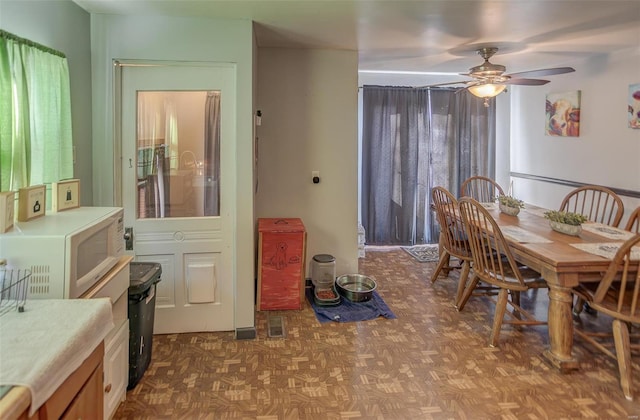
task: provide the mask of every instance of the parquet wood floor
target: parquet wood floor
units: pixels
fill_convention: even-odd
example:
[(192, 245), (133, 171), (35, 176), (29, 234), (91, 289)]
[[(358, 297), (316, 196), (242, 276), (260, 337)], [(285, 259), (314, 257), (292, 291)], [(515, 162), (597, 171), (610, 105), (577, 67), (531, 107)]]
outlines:
[[(457, 312), (452, 305), (457, 279), (457, 271), (431, 285), (429, 279), (436, 263), (419, 263), (403, 250), (368, 252), (360, 261), (359, 271), (377, 279), (379, 293), (397, 316), (395, 320), (379, 319), (365, 322), (319, 324), (308, 302), (302, 311), (278, 311), (285, 318), (286, 338), (268, 338), (267, 333), (267, 313), (258, 311), (256, 318), (258, 338), (254, 340), (235, 340), (232, 332), (155, 335), (151, 365), (138, 385), (129, 392), (114, 417), (123, 419), (368, 419), (640, 419), (640, 358), (636, 355), (634, 365), (634, 402), (626, 401), (620, 389), (616, 362), (575, 338), (575, 353), (581, 363), (581, 370), (570, 374), (561, 374), (542, 359), (541, 354), (547, 343), (547, 326), (523, 327), (504, 326), (497, 349), (487, 346), (494, 306), (487, 296), (472, 297), (463, 312)], [(546, 317), (546, 289), (527, 296), (537, 307), (541, 316)], [(580, 318), (596, 327), (605, 319), (583, 314)]]

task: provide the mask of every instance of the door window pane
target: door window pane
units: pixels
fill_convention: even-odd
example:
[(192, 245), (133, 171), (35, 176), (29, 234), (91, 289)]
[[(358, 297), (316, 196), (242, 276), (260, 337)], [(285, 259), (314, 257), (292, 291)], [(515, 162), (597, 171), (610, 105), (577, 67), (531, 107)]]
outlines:
[(220, 91), (138, 91), (137, 96), (137, 215), (139, 219), (152, 218), (220, 216), (220, 195), (219, 191), (220, 171)]

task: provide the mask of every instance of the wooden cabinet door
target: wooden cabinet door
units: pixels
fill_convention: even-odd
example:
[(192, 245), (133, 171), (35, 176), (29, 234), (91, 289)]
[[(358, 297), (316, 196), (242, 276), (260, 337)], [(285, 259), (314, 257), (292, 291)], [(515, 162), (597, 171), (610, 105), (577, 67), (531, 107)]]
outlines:
[(76, 396), (67, 409), (61, 418), (62, 420), (71, 419), (75, 420), (80, 419), (103, 419), (103, 405), (102, 372), (102, 362), (93, 372), (83, 387)]

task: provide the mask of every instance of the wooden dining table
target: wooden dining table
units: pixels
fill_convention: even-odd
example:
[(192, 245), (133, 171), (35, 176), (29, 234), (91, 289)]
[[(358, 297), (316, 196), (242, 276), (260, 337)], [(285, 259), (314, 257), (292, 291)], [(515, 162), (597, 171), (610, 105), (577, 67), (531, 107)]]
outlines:
[(564, 372), (579, 369), (579, 363), (573, 354), (573, 317), (572, 313), (573, 299), (572, 289), (582, 282), (598, 282), (609, 266), (617, 244), (634, 235), (629, 232), (596, 223), (586, 222), (580, 236), (572, 236), (554, 231), (550, 228), (549, 221), (543, 217), (545, 209), (528, 204), (515, 217), (500, 212), (497, 204), (491, 202), (483, 204), (496, 220), (504, 235), (516, 260), (541, 273), (549, 287), (548, 322), (549, 348), (545, 350), (543, 356), (554, 366)]

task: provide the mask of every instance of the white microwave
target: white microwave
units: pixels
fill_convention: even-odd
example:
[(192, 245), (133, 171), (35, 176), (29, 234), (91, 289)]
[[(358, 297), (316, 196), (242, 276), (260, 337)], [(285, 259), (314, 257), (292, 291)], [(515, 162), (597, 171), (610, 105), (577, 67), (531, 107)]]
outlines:
[(38, 299), (78, 298), (100, 280), (107, 272), (113, 268), (124, 253), (124, 244), (123, 209), (111, 207), (80, 207), (75, 209), (54, 213), (26, 222), (17, 222), (11, 231), (0, 235), (0, 258), (6, 260), (8, 270), (27, 269), (31, 271), (27, 298)]

